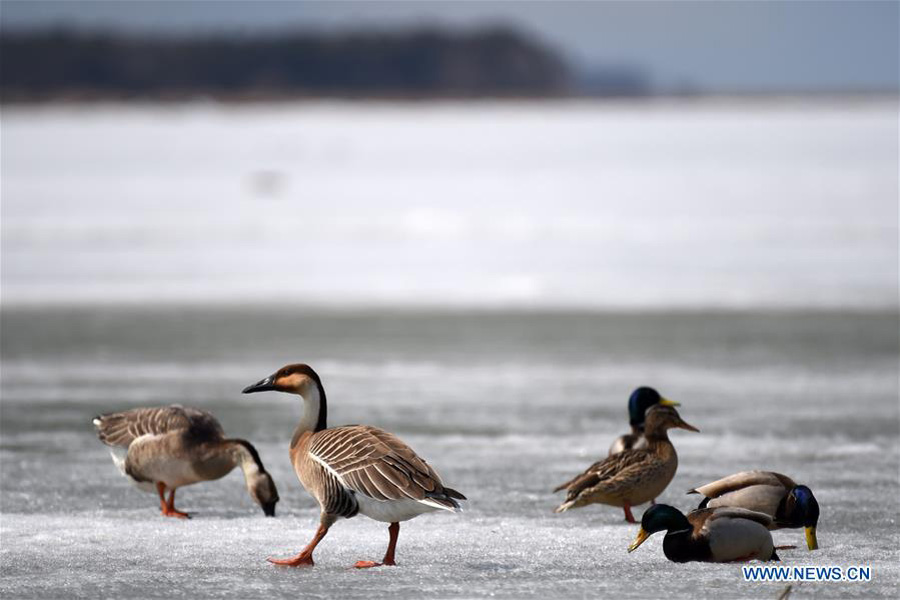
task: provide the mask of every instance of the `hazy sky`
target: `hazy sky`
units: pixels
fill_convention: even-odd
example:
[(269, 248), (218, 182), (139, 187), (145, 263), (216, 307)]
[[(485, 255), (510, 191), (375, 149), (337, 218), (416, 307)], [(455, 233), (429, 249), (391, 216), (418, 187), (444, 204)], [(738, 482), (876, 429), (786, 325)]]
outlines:
[(180, 2), (140, 1), (67, 1), (63, 2), (3, 0), (1, 17), (4, 29), (56, 25), (183, 34), (200, 30), (253, 31), (296, 28), (321, 30), (400, 27), (424, 24), (464, 27), (511, 23), (536, 35), (582, 65), (627, 65), (644, 67), (655, 83), (667, 86), (682, 82), (724, 91), (783, 90), (843, 90), (898, 89), (900, 3), (892, 1), (695, 2), (681, 1), (653, 2), (416, 2), (200, 1)]

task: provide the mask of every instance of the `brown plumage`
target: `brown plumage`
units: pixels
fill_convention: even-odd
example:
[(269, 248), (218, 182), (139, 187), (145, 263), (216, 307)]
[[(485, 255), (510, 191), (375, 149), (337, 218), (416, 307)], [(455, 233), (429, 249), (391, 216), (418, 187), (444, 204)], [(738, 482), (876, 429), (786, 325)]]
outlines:
[(677, 469), (677, 455), (666, 431), (671, 428), (680, 428), (693, 431), (697, 429), (683, 421), (674, 407), (658, 405), (647, 411), (645, 435), (647, 448), (626, 450), (595, 463), (582, 473), (558, 487), (553, 491), (567, 490), (566, 500), (554, 512), (560, 512), (594, 503), (600, 503), (622, 507), (629, 522), (635, 522), (630, 510), (631, 507), (654, 499), (669, 485)]
[[(274, 482), (266, 471), (256, 450), (248, 441), (237, 439), (226, 439), (220, 423), (209, 412), (178, 406), (165, 406), (150, 408), (141, 408), (98, 416), (93, 420), (99, 439), (108, 446), (126, 450), (124, 458), (113, 452), (113, 460), (123, 473), (144, 491), (155, 491), (159, 494), (162, 513), (166, 516), (187, 517), (188, 515), (174, 508), (174, 496), (176, 488), (222, 477), (238, 466), (242, 467), (249, 494), (263, 509), (266, 515), (273, 516), (278, 497)], [(164, 496), (167, 489), (170, 493), (167, 501)]]
[[(289, 566), (313, 565), (312, 552), (337, 518), (350, 518), (360, 513), (376, 520), (391, 523), (388, 550), (381, 564), (392, 565), (400, 522), (430, 511), (441, 509), (452, 511), (460, 510), (457, 500), (466, 500), (462, 494), (444, 485), (436, 472), (406, 444), (393, 434), (372, 426), (356, 425), (328, 428), (326, 420), (327, 406), (324, 388), (318, 375), (307, 364), (288, 365), (274, 374), (245, 389), (244, 394), (272, 390), (300, 394), (304, 400), (304, 413), (291, 441), (290, 457), (299, 481), (320, 505), (320, 526), (312, 542), (298, 556), (283, 560), (269, 559), (272, 563)], [(358, 567), (378, 566), (370, 561), (359, 561)]]

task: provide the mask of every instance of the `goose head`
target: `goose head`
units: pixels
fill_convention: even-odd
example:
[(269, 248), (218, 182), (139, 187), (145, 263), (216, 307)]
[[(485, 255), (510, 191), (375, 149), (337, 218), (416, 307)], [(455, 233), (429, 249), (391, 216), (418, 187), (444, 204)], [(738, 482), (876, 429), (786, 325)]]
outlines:
[(259, 454), (255, 447), (248, 441), (241, 439), (233, 439), (231, 446), (235, 462), (240, 466), (244, 474), (246, 487), (250, 496), (257, 504), (261, 506), (266, 516), (275, 516), (275, 506), (280, 499), (273, 479), (264, 467)]
[(273, 479), (269, 473), (264, 471), (257, 471), (256, 473), (250, 474), (246, 477), (246, 483), (249, 494), (254, 501), (261, 506), (266, 516), (275, 517), (275, 505), (279, 500), (278, 492)]
[(306, 364), (299, 363), (285, 366), (267, 377), (243, 389), (242, 393), (247, 394), (268, 391), (276, 391), (297, 394), (307, 398), (310, 390), (321, 386), (321, 381), (317, 373)]

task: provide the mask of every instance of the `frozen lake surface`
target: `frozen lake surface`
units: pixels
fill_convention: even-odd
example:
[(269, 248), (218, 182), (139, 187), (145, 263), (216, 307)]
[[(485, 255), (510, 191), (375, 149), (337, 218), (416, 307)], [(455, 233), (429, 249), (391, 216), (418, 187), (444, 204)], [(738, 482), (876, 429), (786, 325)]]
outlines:
[[(697, 502), (686, 489), (740, 469), (776, 469), (808, 484), (820, 500), (819, 552), (806, 552), (801, 530), (775, 531), (776, 543), (800, 545), (780, 554), (787, 565), (873, 565), (871, 583), (806, 583), (795, 588), (792, 598), (896, 597), (898, 582), (898, 318), (895, 312), (484, 313), (359, 311), (332, 312), (277, 308), (17, 308), (2, 312), (2, 536), (0, 592), (4, 598), (385, 597), (583, 597), (776, 598), (785, 585), (743, 583), (739, 565), (673, 564), (664, 559), (658, 534), (631, 555), (625, 549), (637, 533), (616, 508), (594, 506), (554, 516), (552, 487), (604, 454), (612, 438), (626, 430), (626, 396), (636, 385), (650, 384), (683, 403), (681, 414), (702, 433), (677, 431), (671, 436), (680, 456), (679, 472), (661, 500), (687, 510)], [(277, 394), (242, 396), (239, 389), (288, 362), (304, 360), (318, 368), (328, 392), (331, 424), (366, 422), (397, 432), (472, 500), (462, 515), (429, 514), (402, 525), (397, 566), (361, 572), (349, 568), (357, 559), (380, 559), (387, 543), (386, 527), (362, 517), (338, 523), (318, 549), (315, 569), (283, 569), (267, 564), (264, 558), (297, 553), (314, 532), (318, 511), (291, 471), (286, 451), (299, 411), (299, 398)], [(246, 495), (240, 473), (180, 490), (179, 507), (196, 515), (190, 522), (161, 518), (155, 498), (131, 487), (116, 471), (89, 423), (96, 413), (176, 401), (214, 411), (229, 434), (254, 441), (282, 494), (276, 519), (267, 519)]]

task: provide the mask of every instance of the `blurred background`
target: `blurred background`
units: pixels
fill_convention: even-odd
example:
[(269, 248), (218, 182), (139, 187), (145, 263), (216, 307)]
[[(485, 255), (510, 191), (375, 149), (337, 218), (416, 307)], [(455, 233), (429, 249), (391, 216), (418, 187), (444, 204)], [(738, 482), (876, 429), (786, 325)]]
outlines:
[[(381, 526), (355, 521), (329, 536), (331, 558), (303, 579), (309, 594), (420, 596), (696, 595), (698, 581), (719, 598), (757, 594), (720, 571), (688, 571), (665, 562), (656, 541), (641, 558), (623, 555), (634, 533), (611, 508), (554, 516), (550, 489), (603, 455), (614, 437), (628, 429), (626, 399), (641, 384), (683, 402), (682, 415), (703, 434), (672, 434), (682, 466), (662, 500), (689, 509), (681, 490), (747, 468), (777, 469), (811, 486), (824, 508), (816, 564), (876, 564), (878, 577), (865, 594), (892, 598), (898, 584), (900, 431), (898, 400), (898, 72), (900, 5), (894, 2), (4, 2), (0, 6), (0, 185), (2, 216), (0, 448), (3, 593), (13, 596), (134, 597), (286, 595), (296, 588), (289, 576), (258, 563), (262, 556), (296, 551), (315, 521), (316, 507), (296, 482), (285, 454), (298, 402), (278, 395), (240, 396), (240, 389), (289, 362), (310, 362), (324, 377), (332, 423), (365, 422), (396, 431), (473, 500), (463, 519), (418, 519), (400, 545), (412, 567), (364, 589), (337, 565), (382, 551)], [(214, 411), (230, 434), (252, 440), (278, 481), (286, 523), (260, 523), (237, 475), (180, 492), (198, 536), (158, 523), (153, 499), (126, 486), (89, 426), (94, 413), (177, 402)], [(844, 598), (851, 589), (835, 583), (807, 593)], [(58, 570), (47, 573), (44, 536), (52, 536)], [(623, 576), (598, 583), (597, 558)], [(433, 535), (456, 542), (433, 552)], [(168, 545), (143, 542), (173, 535)]]

